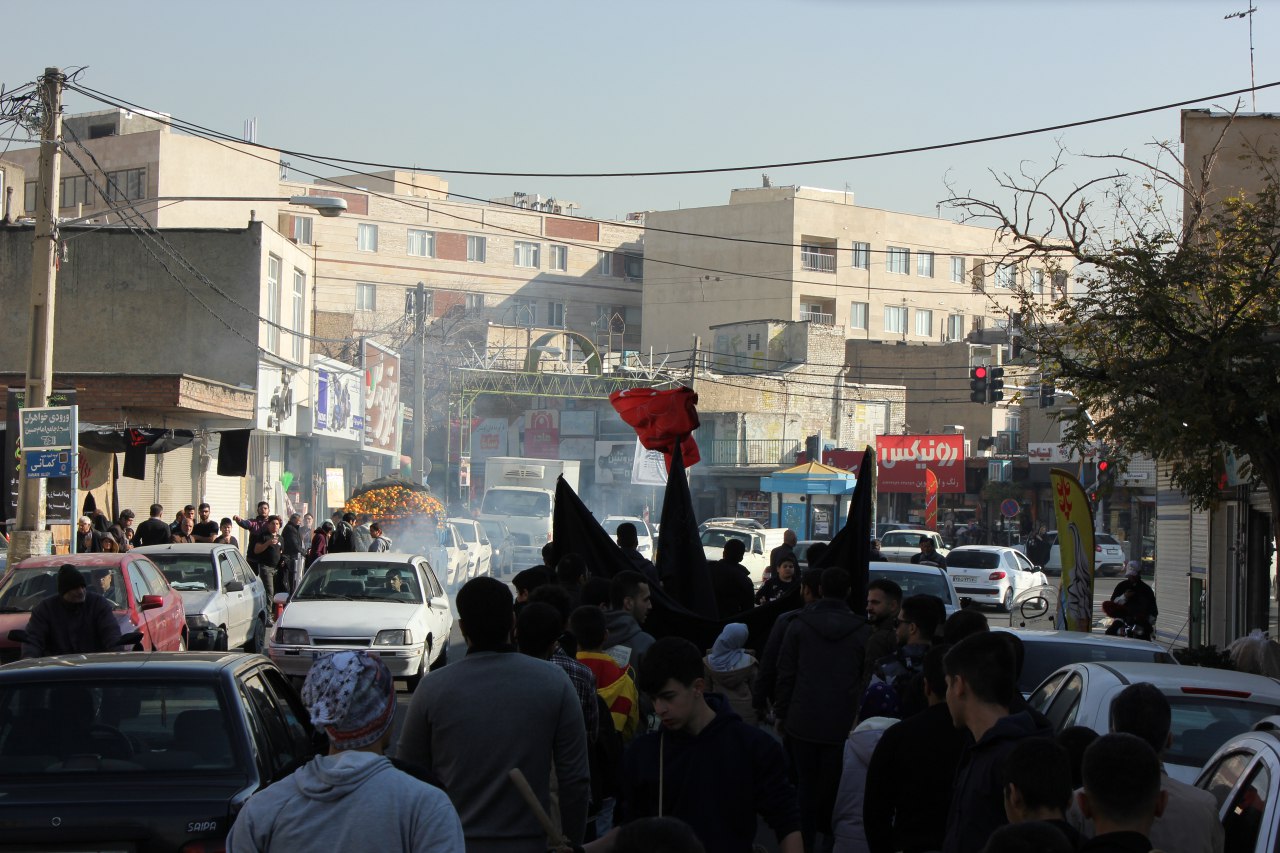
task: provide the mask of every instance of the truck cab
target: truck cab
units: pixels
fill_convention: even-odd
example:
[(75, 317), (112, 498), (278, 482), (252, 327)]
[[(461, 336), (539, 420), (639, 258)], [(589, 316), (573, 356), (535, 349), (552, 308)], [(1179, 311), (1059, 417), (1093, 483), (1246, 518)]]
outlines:
[(486, 461), (485, 493), (481, 505), (479, 520), (500, 521), (507, 526), (511, 538), (514, 566), (518, 569), (540, 564), (542, 560), (541, 549), (551, 539), (555, 486), (558, 478), (563, 475), (571, 488), (577, 488), (580, 462), (572, 460), (552, 460), (511, 457), (493, 457)]

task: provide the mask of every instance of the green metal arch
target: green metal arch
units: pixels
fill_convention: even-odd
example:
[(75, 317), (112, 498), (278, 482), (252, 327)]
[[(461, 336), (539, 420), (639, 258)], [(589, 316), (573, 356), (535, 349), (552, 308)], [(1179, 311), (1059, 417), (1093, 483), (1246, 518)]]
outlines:
[(538, 372), (538, 366), (543, 353), (536, 348), (546, 345), (557, 337), (564, 336), (578, 343), (580, 348), (586, 354), (583, 363), (587, 368), (590, 375), (602, 375), (602, 363), (596, 347), (592, 341), (580, 333), (569, 330), (560, 330), (545, 333), (530, 343), (526, 355), (524, 370), (530, 373)]

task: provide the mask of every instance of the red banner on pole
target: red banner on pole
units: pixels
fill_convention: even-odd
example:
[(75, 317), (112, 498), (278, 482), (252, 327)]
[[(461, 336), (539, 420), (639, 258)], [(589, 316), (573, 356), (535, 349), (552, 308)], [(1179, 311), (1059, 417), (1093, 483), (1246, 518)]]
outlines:
[(938, 478), (932, 470), (926, 469), (925, 506), (925, 529), (937, 531), (938, 492)]

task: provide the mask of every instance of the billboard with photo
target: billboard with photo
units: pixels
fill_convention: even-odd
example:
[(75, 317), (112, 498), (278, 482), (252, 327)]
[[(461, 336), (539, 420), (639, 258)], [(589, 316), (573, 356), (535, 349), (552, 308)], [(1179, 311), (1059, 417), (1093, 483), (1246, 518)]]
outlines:
[(400, 398), (400, 359), (398, 354), (369, 340), (363, 340), (361, 348), (363, 376), (361, 406), (363, 413), (364, 447), (370, 451), (390, 455), (398, 459), (401, 453), (401, 434), (403, 419), (403, 404)]

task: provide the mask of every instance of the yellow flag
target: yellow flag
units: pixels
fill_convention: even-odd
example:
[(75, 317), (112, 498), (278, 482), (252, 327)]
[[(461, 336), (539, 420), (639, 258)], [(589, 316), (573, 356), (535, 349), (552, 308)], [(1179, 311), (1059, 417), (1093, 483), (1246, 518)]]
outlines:
[(1054, 468), (1050, 473), (1054, 502), (1061, 567), (1061, 592), (1059, 598), (1059, 625), (1068, 630), (1087, 632), (1091, 630), (1095, 557), (1095, 546), (1092, 508), (1082, 487), (1076, 478), (1065, 470)]

